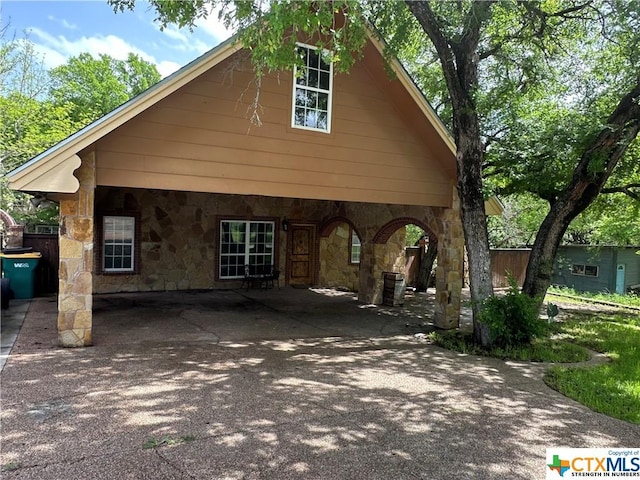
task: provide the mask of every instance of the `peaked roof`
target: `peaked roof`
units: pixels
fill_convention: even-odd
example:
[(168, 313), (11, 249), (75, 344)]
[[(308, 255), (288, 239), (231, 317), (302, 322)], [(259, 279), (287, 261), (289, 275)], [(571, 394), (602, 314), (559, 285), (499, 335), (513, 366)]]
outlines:
[[(11, 189), (29, 192), (58, 193), (74, 193), (79, 189), (79, 183), (72, 173), (82, 164), (78, 153), (145, 110), (151, 107), (183, 86), (243, 48), (235, 35), (199, 57), (129, 101), (43, 152), (7, 175)], [(456, 146), (447, 129), (399, 61), (395, 58), (390, 60), (390, 67), (418, 107), (437, 132), (451, 152), (455, 154)], [(383, 43), (368, 29), (368, 38), (382, 56), (385, 48)]]

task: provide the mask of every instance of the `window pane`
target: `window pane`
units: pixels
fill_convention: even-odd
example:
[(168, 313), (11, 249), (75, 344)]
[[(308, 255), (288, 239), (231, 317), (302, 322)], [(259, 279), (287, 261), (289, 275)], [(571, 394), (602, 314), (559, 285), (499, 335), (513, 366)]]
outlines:
[(307, 86), (313, 87), (316, 88), (318, 87), (319, 76), (319, 72), (316, 70), (309, 70), (308, 75)]
[(326, 112), (328, 109), (328, 94), (320, 93), (318, 93), (318, 101), (317, 105), (319, 110), (322, 110)]
[(316, 127), (326, 130), (328, 127), (327, 118), (327, 114), (324, 112), (320, 112), (319, 114), (318, 112), (317, 123)]
[[(274, 222), (250, 222), (222, 222), (221, 235), (221, 245), (229, 244), (228, 253), (221, 247), (220, 260), (220, 278), (242, 278), (244, 274), (244, 265), (270, 265), (273, 248)], [(229, 223), (229, 238), (225, 238), (225, 223)], [(242, 238), (242, 243), (234, 242)], [(236, 234), (234, 239), (234, 231)]]
[(584, 274), (588, 276), (594, 276), (594, 277), (598, 276), (598, 267), (596, 266), (586, 265), (585, 268), (585, 272)]
[(294, 91), (294, 108), (292, 119), (293, 126), (299, 126), (328, 131), (330, 122), (330, 84), (332, 68), (331, 64), (324, 61), (318, 51), (305, 47), (299, 47), (299, 51), (304, 52), (306, 66), (303, 73), (301, 68), (296, 67), (294, 71), (296, 87)]
[(103, 220), (103, 267), (105, 271), (133, 271), (134, 267), (134, 253), (135, 217), (130, 217), (106, 216)]

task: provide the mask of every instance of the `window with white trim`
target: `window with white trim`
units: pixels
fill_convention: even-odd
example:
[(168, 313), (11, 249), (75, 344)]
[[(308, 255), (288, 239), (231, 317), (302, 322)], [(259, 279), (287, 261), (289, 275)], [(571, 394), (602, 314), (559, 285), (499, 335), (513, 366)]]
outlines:
[(134, 246), (135, 236), (135, 217), (127, 216), (103, 216), (103, 223), (102, 267), (105, 272), (134, 272), (134, 260), (135, 250)]
[(571, 275), (585, 276), (598, 277), (598, 266), (593, 265), (579, 264), (573, 264), (571, 268)]
[(244, 265), (259, 266), (268, 266), (274, 264), (274, 221), (257, 221), (223, 220), (220, 223), (220, 261), (219, 278), (224, 279), (233, 279), (244, 278)]
[(355, 264), (360, 263), (361, 241), (356, 232), (352, 229), (351, 236), (350, 261), (350, 263)]
[(330, 133), (331, 119), (331, 96), (333, 76), (332, 64), (324, 62), (323, 56), (317, 48), (306, 45), (298, 45), (298, 51), (303, 59), (304, 67), (300, 68), (296, 65), (294, 69), (292, 121), (292, 127), (326, 132)]

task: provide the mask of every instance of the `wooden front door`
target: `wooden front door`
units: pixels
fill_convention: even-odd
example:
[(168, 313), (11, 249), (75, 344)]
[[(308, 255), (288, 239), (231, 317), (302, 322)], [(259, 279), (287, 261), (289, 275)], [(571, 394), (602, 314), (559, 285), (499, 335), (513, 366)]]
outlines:
[(290, 273), (289, 284), (294, 285), (314, 285), (315, 247), (315, 225), (298, 225), (294, 224), (290, 226), (291, 234), (289, 238), (291, 243), (289, 250)]

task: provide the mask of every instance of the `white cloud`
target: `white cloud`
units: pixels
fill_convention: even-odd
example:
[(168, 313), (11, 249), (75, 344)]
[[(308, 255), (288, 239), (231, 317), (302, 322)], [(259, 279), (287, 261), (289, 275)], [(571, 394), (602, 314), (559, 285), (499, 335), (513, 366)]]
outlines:
[(177, 62), (166, 61), (162, 61), (158, 63), (157, 62), (156, 67), (163, 79), (176, 71), (182, 67)]
[(84, 36), (71, 40), (62, 35), (54, 36), (37, 28), (33, 28), (29, 31), (37, 52), (44, 56), (44, 63), (47, 68), (52, 68), (65, 63), (71, 57), (77, 56), (81, 53), (87, 52), (96, 58), (101, 54), (105, 54), (119, 60), (125, 60), (130, 52), (151, 63), (154, 63), (163, 77), (171, 73), (181, 67), (177, 63), (169, 61), (157, 61), (155, 57), (129, 43), (123, 39), (113, 35), (88, 37)]
[(197, 38), (197, 32), (189, 32), (188, 29), (178, 29), (175, 27), (167, 27), (162, 33), (168, 38), (165, 44), (169, 47), (178, 51), (185, 52), (193, 52), (200, 55), (213, 47), (211, 45)]
[(223, 25), (222, 21), (218, 19), (218, 12), (214, 11), (205, 19), (200, 19), (195, 22), (198, 29), (203, 31), (214, 39), (216, 44), (221, 42), (232, 36), (234, 32), (228, 29)]
[(65, 19), (61, 19), (57, 18), (52, 15), (50, 15), (46, 18), (51, 21), (55, 22), (61, 25), (66, 29), (71, 30), (77, 30), (78, 26), (69, 22)]

